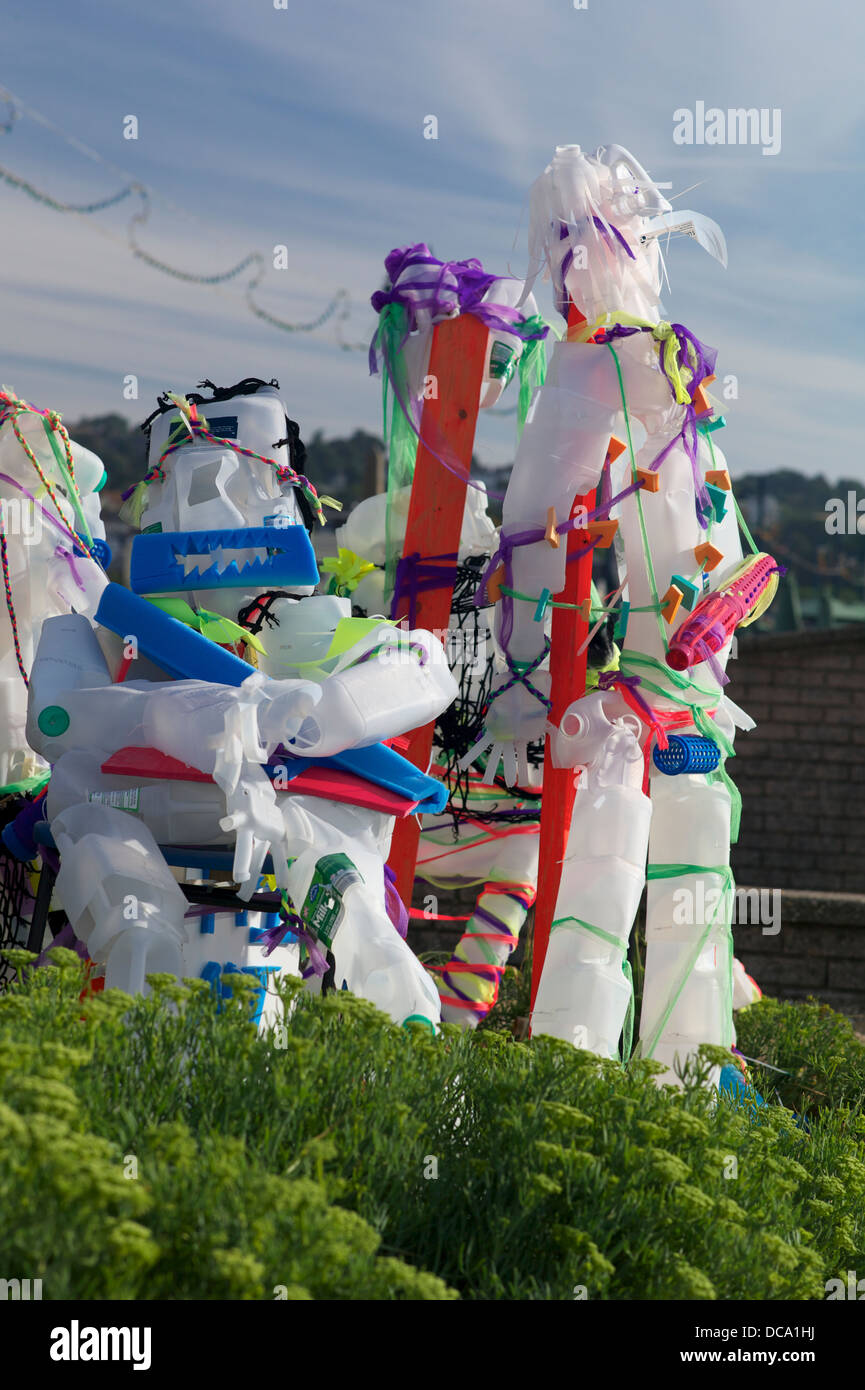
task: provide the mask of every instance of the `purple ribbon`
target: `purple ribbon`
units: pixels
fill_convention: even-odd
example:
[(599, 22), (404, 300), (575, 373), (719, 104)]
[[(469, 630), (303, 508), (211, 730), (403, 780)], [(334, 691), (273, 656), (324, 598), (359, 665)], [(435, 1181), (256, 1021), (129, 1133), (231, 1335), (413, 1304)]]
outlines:
[[(385, 266), (391, 285), (391, 289), (376, 291), (371, 297), (371, 306), (380, 315), (392, 304), (405, 308), (407, 325), (398, 349), (418, 326), (418, 309), (428, 310), (432, 317), (452, 317), (456, 308), (460, 314), (472, 314), (490, 329), (510, 333), (526, 342), (545, 338), (549, 331), (547, 325), (529, 330), (526, 318), (518, 308), (482, 302), (491, 285), (503, 277), (486, 272), (478, 258), (444, 263), (434, 257), (425, 243), (419, 243), (394, 250), (386, 257)], [(467, 470), (453, 455), (446, 439), (438, 429), (433, 440), (421, 437), (414, 401), (404, 399), (384, 342), (382, 348), (383, 365), (402, 413), (416, 437), (446, 469), (469, 486), (480, 490), (478, 484), (467, 475)], [(371, 340), (368, 354), (370, 375), (378, 374), (378, 331)], [(430, 274), (399, 285), (399, 277), (413, 266), (427, 267)], [(502, 500), (504, 494), (487, 491), (487, 497)]]
[(313, 973), (322, 977), (327, 973), (328, 965), (326, 956), (316, 938), (307, 931), (299, 914), (293, 910), (287, 912), (281, 908), (281, 921), (275, 926), (267, 930), (260, 940), (265, 956), (269, 956), (284, 939), (289, 934), (306, 947)]
[(67, 921), (50, 943), (40, 954), (34, 965), (38, 967), (44, 966), (50, 962), (50, 953), (55, 948), (62, 948), (74, 950), (81, 960), (85, 962), (90, 959), (86, 945), (77, 938), (71, 924)]
[(384, 878), (385, 904), (388, 916), (399, 935), (406, 940), (409, 920), (409, 913), (396, 888), (396, 875), (389, 865), (384, 863)]
[[(684, 416), (681, 428), (649, 465), (649, 471), (656, 471), (680, 438), (689, 458), (695, 490), (695, 507), (697, 520), (702, 530), (706, 530), (712, 506), (697, 462), (697, 442), (696, 412), (693, 403), (689, 402), (684, 407)], [(715, 369), (717, 350), (706, 346), (682, 324), (669, 325), (679, 341), (677, 364), (680, 371), (686, 368), (692, 371), (692, 393)], [(600, 330), (595, 336), (595, 342), (610, 344), (616, 339), (653, 331), (651, 327), (616, 325)], [(659, 344), (659, 366), (676, 400), (676, 386), (665, 369), (663, 345)]]
[(417, 626), (417, 598), (420, 593), (434, 591), (453, 583), (456, 575), (457, 553), (449, 553), (421, 559), (419, 552), (401, 557), (396, 566), (390, 616), (394, 618), (401, 600), (408, 596), (408, 619), (410, 628)]
[(593, 224), (600, 232), (605, 242), (612, 252), (616, 250), (610, 239), (609, 232), (612, 232), (616, 240), (632, 260), (636, 260), (635, 256), (622, 233), (614, 224), (604, 221), (597, 216), (593, 216)]
[[(567, 317), (569, 296), (564, 283), (573, 261), (574, 247), (569, 245), (556, 275), (555, 296), (556, 308), (563, 317)], [(593, 224), (600, 233), (609, 249), (614, 253), (616, 248), (609, 235), (610, 231), (630, 259), (637, 260), (622, 232), (613, 224), (605, 221), (595, 215), (592, 219)], [(560, 222), (559, 240), (564, 240), (570, 236), (571, 229), (566, 222)]]
[[(417, 330), (417, 309), (427, 309), (432, 317), (450, 316), (455, 306), (462, 313), (473, 314), (490, 328), (514, 333), (528, 340), (545, 338), (548, 332), (547, 327), (522, 335), (518, 328), (525, 320), (519, 309), (511, 306), (483, 303), (484, 296), (496, 281), (505, 278), (485, 271), (479, 259), (443, 262), (434, 257), (425, 243), (393, 249), (384, 261), (392, 289), (376, 291), (371, 297), (371, 305), (378, 315), (389, 304), (400, 304), (407, 310), (407, 334)], [(401, 286), (398, 282), (405, 271), (416, 266), (429, 267), (429, 276), (408, 281)], [(377, 373), (375, 337), (370, 347), (370, 373)]]

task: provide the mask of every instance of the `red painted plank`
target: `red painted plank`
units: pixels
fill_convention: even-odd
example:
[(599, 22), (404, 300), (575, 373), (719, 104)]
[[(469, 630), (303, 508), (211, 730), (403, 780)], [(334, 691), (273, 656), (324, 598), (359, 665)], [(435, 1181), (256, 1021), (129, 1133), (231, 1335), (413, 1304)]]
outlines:
[[(560, 883), (562, 862), (566, 848), (576, 789), (576, 775), (572, 769), (553, 768), (550, 738), (546, 735), (539, 851), (538, 893), (534, 911), (531, 999), (533, 1009), (545, 957)], [(557, 726), (568, 705), (586, 691), (587, 650), (575, 655), (588, 634), (589, 625), (578, 612), (568, 609), (555, 609), (552, 623), (550, 661), (551, 683), (551, 722)], [(568, 603), (580, 603), (591, 594), (592, 552), (569, 564), (565, 589), (557, 597)], [(581, 505), (590, 510), (595, 506), (595, 492), (575, 497), (571, 515)], [(569, 552), (579, 549), (586, 539), (571, 531), (568, 542)]]
[[(534, 911), (531, 994), (529, 1003), (534, 1007), (556, 905), (576, 789), (576, 777), (572, 769), (556, 769), (552, 764), (550, 735), (546, 737), (540, 834), (538, 892)], [(552, 622), (550, 661), (551, 685), (551, 722), (558, 725), (565, 710), (572, 701), (585, 693), (587, 661), (587, 650), (575, 656), (588, 634), (589, 624), (573, 609), (555, 609)], [(568, 564), (565, 588), (559, 598), (568, 603), (582, 603), (591, 593), (592, 551), (583, 557)], [(582, 506), (591, 511), (595, 504), (595, 491), (574, 499), (571, 516)], [(584, 315), (571, 303), (568, 318), (568, 330), (586, 322)], [(585, 545), (585, 536), (573, 531), (568, 534), (568, 554)]]
[[(488, 330), (475, 316), (465, 315), (435, 325), (427, 374), (437, 383), (437, 396), (424, 401), (420, 432), (438, 452), (444, 453), (446, 444), (448, 461), (464, 469), (464, 477), (453, 474), (423, 442), (419, 444), (403, 551), (403, 556), (419, 555), (422, 559), (458, 552), (487, 348)], [(396, 876), (396, 888), (405, 903), (411, 901), (420, 829), (417, 819), (412, 816), (395, 827), (389, 863)], [(453, 588), (452, 572), (455, 561), (442, 561), (442, 585), (417, 595), (415, 625), (445, 635), (449, 627)], [(424, 772), (429, 767), (435, 722), (411, 732), (405, 755)], [(410, 604), (407, 595), (397, 607), (397, 617), (407, 618)]]

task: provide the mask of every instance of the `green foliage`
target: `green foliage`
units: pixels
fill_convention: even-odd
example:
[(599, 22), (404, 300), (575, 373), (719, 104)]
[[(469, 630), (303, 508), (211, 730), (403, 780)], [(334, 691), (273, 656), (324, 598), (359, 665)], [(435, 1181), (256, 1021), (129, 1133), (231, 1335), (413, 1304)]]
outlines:
[(95, 417), (86, 417), (74, 423), (66, 422), (71, 437), (83, 446), (90, 449), (100, 457), (106, 470), (108, 489), (124, 489), (139, 480), (147, 470), (147, 455), (145, 439), (139, 427), (117, 412)]
[(43, 1297), (379, 1299), (573, 1299), (583, 1287), (590, 1299), (822, 1299), (826, 1280), (865, 1263), (865, 1123), (843, 1094), (804, 1125), (783, 1106), (735, 1106), (703, 1085), (710, 1057), (691, 1068), (681, 1090), (659, 1089), (651, 1061), (624, 1070), (548, 1038), (522, 1043), (491, 1027), (470, 1035), (446, 1026), (441, 1037), (397, 1028), (367, 1003), (342, 993), (317, 999), (288, 987), (291, 1021), (262, 1040), (251, 1025), (245, 984), (232, 975), (233, 997), (219, 1008), (204, 984), (153, 977), (154, 995), (143, 1001), (109, 992), (79, 1003), (80, 966), (69, 952), (56, 968), (32, 972), (0, 998), (0, 1258), (7, 1273), (43, 1279)]
[(764, 999), (737, 1014), (738, 1046), (743, 1053), (769, 1067), (754, 1066), (753, 1071), (762, 1092), (774, 1094), (780, 1102), (804, 1114), (843, 1103), (859, 1114), (865, 1106), (865, 1044), (857, 1038), (848, 1019), (815, 1000), (799, 1003)]

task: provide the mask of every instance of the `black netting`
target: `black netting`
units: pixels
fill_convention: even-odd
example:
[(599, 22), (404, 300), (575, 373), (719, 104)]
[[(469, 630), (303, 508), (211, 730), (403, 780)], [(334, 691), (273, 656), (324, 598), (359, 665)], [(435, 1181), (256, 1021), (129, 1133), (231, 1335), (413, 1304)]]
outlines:
[[(520, 792), (519, 800), (537, 803), (522, 810), (484, 811), (468, 807), (469, 789), (469, 769), (460, 770), (459, 762), (481, 737), (494, 676), (492, 643), (488, 627), (473, 599), (490, 556), (471, 557), (456, 566), (447, 654), (459, 688), (458, 697), (436, 722), (436, 741), (441, 751), (439, 757), (451, 794), (448, 808), (456, 826), (465, 818), (488, 823), (536, 819), (540, 812), (540, 795)], [(529, 744), (528, 761), (537, 767), (543, 760), (544, 741)], [(494, 784), (505, 798), (515, 795), (498, 775)]]
[[(455, 832), (461, 820), (468, 819), (484, 823), (530, 821), (540, 816), (541, 795), (521, 791), (516, 796), (499, 774), (493, 783), (504, 795), (528, 804), (521, 809), (483, 811), (469, 806), (469, 769), (461, 770), (458, 763), (481, 738), (494, 675), (492, 642), (488, 627), (473, 599), (490, 556), (472, 557), (457, 565), (448, 642), (448, 657), (459, 687), (458, 697), (436, 722), (436, 742), (440, 749), (439, 761), (445, 770), (445, 779), (452, 790), (448, 809), (453, 817)], [(593, 637), (588, 650), (588, 666), (600, 670), (612, 660), (615, 619), (611, 617)], [(528, 744), (528, 761), (534, 767), (543, 763), (544, 739)]]
[[(0, 952), (14, 946), (26, 945), (34, 904), (27, 866), (12, 856), (0, 840)], [(25, 803), (21, 797), (7, 797), (0, 800), (0, 827), (4, 826), (15, 817)], [(16, 973), (11, 964), (0, 955), (0, 989), (4, 988)]]

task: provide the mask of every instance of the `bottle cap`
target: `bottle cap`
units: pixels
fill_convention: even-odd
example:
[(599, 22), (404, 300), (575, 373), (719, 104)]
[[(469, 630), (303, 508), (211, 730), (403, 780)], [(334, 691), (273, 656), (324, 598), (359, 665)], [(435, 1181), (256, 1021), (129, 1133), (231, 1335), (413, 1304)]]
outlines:
[(63, 707), (55, 705), (48, 705), (40, 712), (37, 721), (38, 727), (42, 733), (51, 736), (59, 736), (66, 732), (70, 723), (70, 718), (67, 711)]

